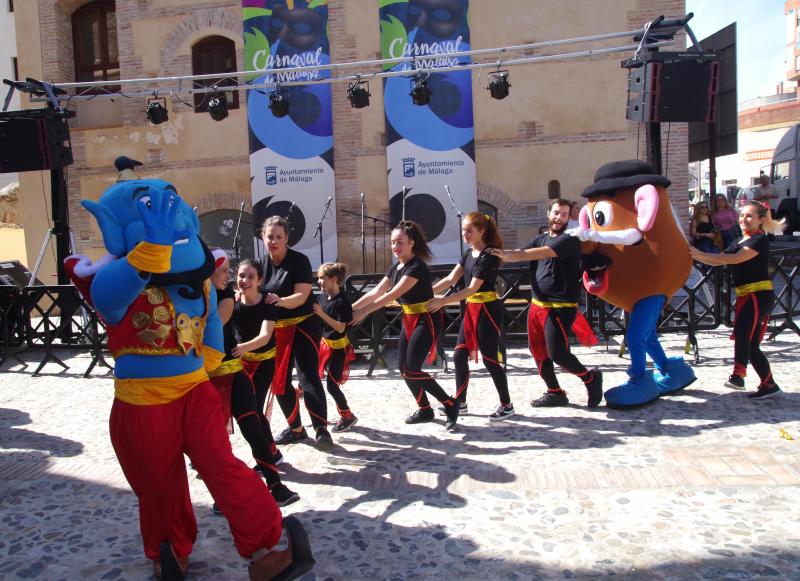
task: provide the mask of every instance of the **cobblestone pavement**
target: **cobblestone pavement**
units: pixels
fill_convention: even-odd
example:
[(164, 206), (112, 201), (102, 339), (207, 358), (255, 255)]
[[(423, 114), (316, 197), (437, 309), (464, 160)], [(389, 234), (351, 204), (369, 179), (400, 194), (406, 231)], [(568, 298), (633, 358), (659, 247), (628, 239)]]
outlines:
[[(379, 368), (371, 379), (362, 365), (355, 368), (345, 389), (360, 423), (352, 432), (334, 436), (337, 446), (327, 455), (306, 442), (285, 447), (285, 481), (302, 495), (301, 501), (285, 509), (305, 523), (312, 539), (318, 566), (306, 579), (592, 579), (800, 579), (800, 407), (798, 338), (787, 333), (765, 346), (777, 381), (786, 391), (779, 399), (755, 402), (722, 386), (731, 366), (732, 344), (723, 330), (700, 334), (702, 361), (695, 367), (699, 380), (683, 392), (638, 410), (585, 409), (586, 392), (575, 377), (559, 375), (573, 403), (566, 408), (534, 409), (528, 405), (543, 389), (540, 379), (531, 375), (532, 361), (522, 349), (510, 349), (510, 385), (518, 416), (494, 424), (485, 417), (496, 406), (496, 393), (485, 371), (475, 371), (469, 394), (469, 411), (453, 434), (445, 431), (441, 422), (408, 427), (402, 419), (414, 409), (412, 397), (396, 373)], [(40, 378), (8, 363), (0, 375), (0, 579), (148, 579), (151, 570), (142, 553), (135, 499), (121, 473), (109, 442), (107, 419), (113, 392), (111, 379), (100, 370), (83, 380), (89, 357), (63, 353), (69, 371), (49, 363)], [(211, 497), (201, 481), (191, 478), (191, 490), (200, 531), (190, 566), (191, 579), (245, 579), (246, 563), (236, 555), (225, 519), (211, 514)], [(606, 388), (623, 381), (626, 363), (612, 346), (574, 349), (582, 361), (603, 368)], [(238, 433), (232, 437), (236, 454), (250, 464), (247, 447)], [(665, 338), (670, 355), (683, 350), (683, 337)], [(438, 378), (452, 392), (453, 376), (438, 371)], [(275, 433), (286, 426), (278, 411), (273, 422)], [(41, 353), (24, 354), (32, 364)], [(753, 390), (757, 379), (748, 376), (748, 387)]]

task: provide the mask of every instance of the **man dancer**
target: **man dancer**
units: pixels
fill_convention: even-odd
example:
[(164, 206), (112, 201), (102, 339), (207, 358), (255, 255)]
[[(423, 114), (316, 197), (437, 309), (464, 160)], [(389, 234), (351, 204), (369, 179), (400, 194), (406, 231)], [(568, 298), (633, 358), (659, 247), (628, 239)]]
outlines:
[(545, 394), (530, 403), (535, 407), (552, 407), (568, 405), (569, 401), (566, 393), (561, 388), (555, 374), (554, 364), (577, 376), (583, 381), (588, 393), (588, 407), (592, 408), (598, 406), (602, 400), (602, 373), (598, 370), (587, 370), (571, 352), (567, 332), (575, 324), (574, 332), (583, 345), (594, 345), (597, 341), (583, 316), (578, 313), (577, 306), (580, 279), (581, 253), (580, 242), (565, 233), (570, 215), (570, 201), (563, 199), (554, 199), (549, 206), (547, 231), (532, 239), (521, 249), (506, 251), (494, 249), (488, 250), (507, 262), (530, 261), (531, 301), (528, 317), (529, 346), (541, 376), (547, 387)]

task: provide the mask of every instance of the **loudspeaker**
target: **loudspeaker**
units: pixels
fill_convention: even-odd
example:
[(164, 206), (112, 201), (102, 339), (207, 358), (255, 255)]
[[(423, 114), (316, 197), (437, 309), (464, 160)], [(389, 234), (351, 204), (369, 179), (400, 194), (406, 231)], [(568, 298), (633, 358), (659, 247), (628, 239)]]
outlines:
[(695, 53), (659, 53), (639, 67), (630, 69), (628, 81), (628, 98), (626, 119), (641, 122), (714, 122), (717, 116), (719, 81), (719, 62), (715, 59), (717, 55), (705, 53), (701, 56)]
[[(29, 283), (31, 276), (31, 272), (19, 261), (14, 260), (12, 261), (4, 261), (0, 262), (0, 286), (14, 286), (20, 289), (25, 288)], [(33, 283), (37, 285), (44, 284), (37, 278)]]
[(65, 118), (49, 116), (33, 115), (26, 117), (14, 111), (15, 117), (0, 114), (0, 173), (46, 170), (62, 167), (71, 164), (73, 160), (70, 143), (69, 127)]

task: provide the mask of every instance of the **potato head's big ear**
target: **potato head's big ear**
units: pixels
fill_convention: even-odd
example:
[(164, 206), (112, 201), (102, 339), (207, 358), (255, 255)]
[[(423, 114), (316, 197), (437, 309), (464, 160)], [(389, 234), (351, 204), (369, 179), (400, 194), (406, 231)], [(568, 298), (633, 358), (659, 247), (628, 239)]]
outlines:
[(649, 231), (652, 227), (655, 221), (657, 215), (659, 203), (659, 197), (658, 192), (653, 185), (648, 184), (642, 186), (636, 190), (634, 197), (635, 206), (637, 213), (637, 225), (639, 230), (643, 232)]
[(586, 230), (590, 229), (590, 225), (588, 211), (588, 204), (582, 207), (579, 214), (579, 224), (581, 229)]

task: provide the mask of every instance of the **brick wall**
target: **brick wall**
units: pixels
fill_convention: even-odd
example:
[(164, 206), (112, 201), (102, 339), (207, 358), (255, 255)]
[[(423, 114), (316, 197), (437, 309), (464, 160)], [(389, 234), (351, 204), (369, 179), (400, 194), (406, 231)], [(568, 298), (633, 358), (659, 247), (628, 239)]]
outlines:
[[(133, 24), (142, 20), (181, 17), (160, 48), (160, 76), (191, 75), (191, 60), (185, 49), (186, 45), (207, 34), (223, 34), (237, 41), (239, 68), (243, 70), (241, 4), (239, 0), (224, 0), (202, 4), (155, 8), (150, 0), (116, 0), (121, 75), (125, 78), (144, 77), (141, 55), (135, 54)], [(361, 253), (357, 236), (349, 235), (360, 231), (359, 216), (344, 214), (343, 209), (358, 213), (360, 198), (359, 160), (367, 157), (381, 159), (385, 150), (383, 127), (367, 134), (362, 123), (363, 112), (351, 108), (342, 84), (332, 85), (334, 151), (340, 256), (355, 266), (361, 263)], [(476, 140), (476, 150), (506, 148), (529, 152), (567, 144), (619, 144), (620, 158), (633, 156), (638, 138), (640, 157), (645, 156), (644, 127), (631, 122), (626, 129), (564, 134), (548, 131), (548, 119), (521, 119), (513, 134)], [(497, 186), (490, 171), (483, 174), (478, 187), (478, 198), (498, 208), (499, 219), (508, 246), (518, 246), (530, 232), (545, 223), (546, 179), (531, 188), (531, 197), (522, 200)], [(89, 0), (38, 0), (43, 43), (44, 78), (55, 80), (73, 80), (71, 13)], [(676, 209), (687, 223), (687, 124), (674, 124), (662, 127), (665, 173), (674, 182), (671, 191)], [(93, 225), (88, 213), (78, 210), (82, 177), (103, 175), (113, 180), (113, 169), (88, 167), (86, 160), (86, 132), (72, 131), (75, 163), (68, 172), (71, 218), (77, 237), (88, 245), (93, 235)], [(347, 30), (347, 11), (357, 9), (353, 2), (334, 0), (329, 3), (329, 30), (332, 62), (358, 60), (356, 37)], [(248, 165), (247, 155), (224, 156), (208, 159), (169, 159), (160, 145), (153, 145), (147, 152), (148, 170), (156, 173), (196, 167), (242, 168)], [(684, 0), (636, 0), (635, 9), (626, 14), (627, 24), (632, 30), (661, 14), (673, 16), (685, 13)], [(243, 200), (250, 207), (249, 192), (222, 191), (207, 194), (195, 200), (201, 213), (222, 208), (237, 208)], [(143, 125), (144, 98), (123, 99), (123, 125), (132, 129)], [(387, 256), (384, 231), (379, 229), (377, 246), (378, 270), (383, 270)], [(367, 233), (368, 263), (373, 265), (373, 241)], [(372, 94), (380, 92), (383, 85), (378, 80), (371, 85)], [(608, 55), (597, 59), (619, 60), (619, 55)], [(240, 94), (241, 107), (246, 107), (246, 94)], [(620, 114), (625, 104), (621, 102), (619, 109), (608, 114)], [(521, 165), (527, 153), (517, 155)], [(385, 218), (386, 208), (376, 213)], [(380, 56), (376, 45), (374, 58)], [(182, 107), (173, 101), (170, 107)]]

